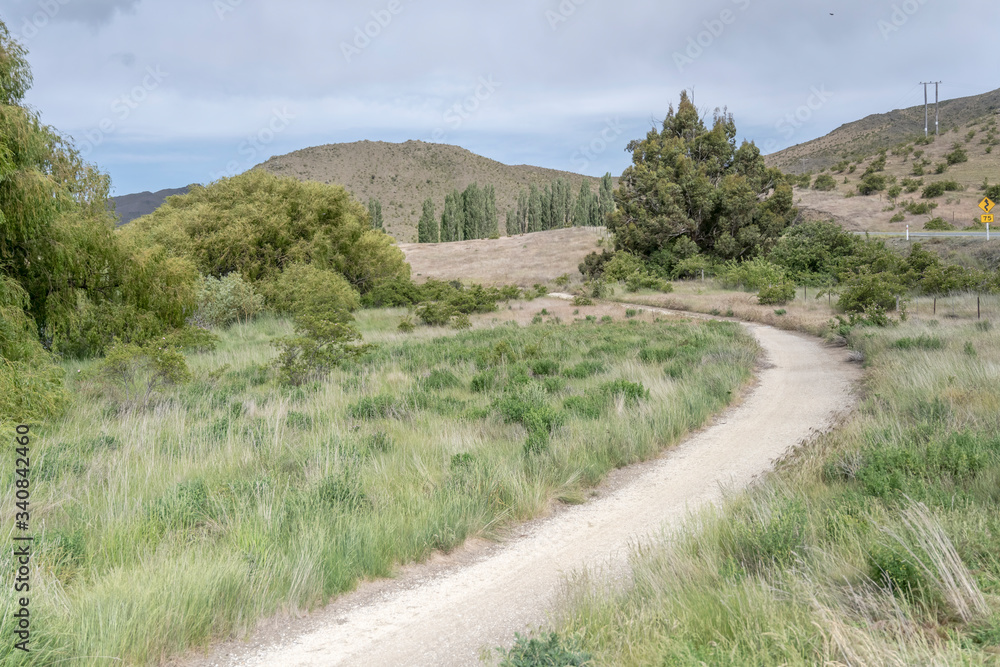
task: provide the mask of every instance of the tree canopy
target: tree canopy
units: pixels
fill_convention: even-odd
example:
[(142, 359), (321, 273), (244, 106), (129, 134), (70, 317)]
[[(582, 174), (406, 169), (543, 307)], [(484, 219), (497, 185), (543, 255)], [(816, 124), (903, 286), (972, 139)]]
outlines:
[(371, 227), (368, 211), (342, 187), (275, 176), (262, 170), (252, 170), (243, 174), (218, 180), (206, 187), (195, 186), (188, 194), (169, 197), (160, 208), (123, 228), (124, 237), (147, 247), (161, 246), (174, 256), (188, 259), (206, 276), (220, 277), (236, 271), (252, 283), (275, 280), (286, 267), (294, 263), (313, 264), (316, 268), (336, 270), (362, 295), (383, 281), (409, 277), (409, 265), (391, 237)]
[(167, 329), (181, 326), (192, 304), (195, 273), (191, 265), (152, 250), (118, 242), (108, 205), (109, 177), (84, 161), (69, 141), (52, 128), (41, 123), (38, 115), (24, 104), (23, 97), (33, 81), (23, 47), (11, 38), (6, 26), (0, 23), (0, 272), (21, 296), (17, 299), (37, 339), (50, 349), (73, 354), (99, 353), (115, 338), (156, 335)]
[(615, 194), (616, 210), (608, 216), (609, 229), (614, 233), (618, 248), (646, 257), (662, 251), (669, 252), (682, 238), (694, 242), (701, 252), (725, 259), (749, 258), (768, 251), (795, 216), (791, 187), (784, 183), (779, 171), (767, 168), (757, 146), (745, 141), (737, 148), (735, 123), (731, 115), (716, 110), (711, 130), (707, 128), (686, 93), (682, 93), (677, 111), (672, 106), (659, 131), (652, 129), (643, 140), (633, 140), (627, 148), (633, 153), (633, 164), (624, 171)]

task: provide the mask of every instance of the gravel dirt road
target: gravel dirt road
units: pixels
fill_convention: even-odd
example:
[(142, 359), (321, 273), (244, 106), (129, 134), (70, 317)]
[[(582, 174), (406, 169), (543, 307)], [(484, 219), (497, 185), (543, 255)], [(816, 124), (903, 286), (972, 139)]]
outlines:
[(860, 377), (860, 367), (847, 361), (847, 349), (826, 347), (817, 339), (759, 325), (746, 325), (765, 351), (757, 382), (740, 403), (718, 416), (714, 422), (656, 460), (619, 471), (594, 500), (516, 528), (510, 538), (499, 544), (479, 544), (432, 562), (407, 568), (399, 578), (367, 584), (305, 620), (289, 620), (262, 630), (248, 642), (231, 642), (217, 647), (213, 654), (184, 664), (188, 666), (329, 667), (335, 665), (447, 666), (479, 664), (482, 649), (512, 643), (515, 632), (528, 632), (546, 621), (567, 574), (591, 565), (613, 570), (625, 567), (631, 546), (677, 524), (691, 511), (720, 499), (724, 488), (742, 488), (767, 471), (791, 449), (834, 425), (838, 416), (853, 406), (855, 381)]

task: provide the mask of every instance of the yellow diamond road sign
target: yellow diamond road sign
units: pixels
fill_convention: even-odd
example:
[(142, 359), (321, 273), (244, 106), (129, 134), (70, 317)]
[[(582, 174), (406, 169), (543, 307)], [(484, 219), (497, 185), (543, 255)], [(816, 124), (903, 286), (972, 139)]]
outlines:
[(985, 213), (989, 213), (995, 205), (993, 201), (992, 201), (987, 197), (980, 202), (979, 206)]

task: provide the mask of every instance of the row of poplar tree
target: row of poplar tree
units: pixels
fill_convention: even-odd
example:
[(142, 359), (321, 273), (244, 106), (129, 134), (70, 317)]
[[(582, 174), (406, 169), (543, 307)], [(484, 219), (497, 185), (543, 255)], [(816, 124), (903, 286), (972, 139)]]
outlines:
[[(575, 199), (569, 181), (560, 177), (541, 189), (534, 184), (519, 193), (516, 207), (506, 212), (506, 231), (508, 235), (574, 226), (600, 226), (605, 224), (605, 216), (614, 209), (612, 176), (607, 173), (602, 179), (598, 193), (591, 192), (589, 180), (584, 179)], [(431, 243), (495, 237), (499, 236), (495, 189), (491, 184), (481, 188), (474, 182), (464, 192), (454, 191), (446, 196), (441, 218), (436, 218), (433, 201), (429, 198), (424, 201), (418, 227), (418, 243)]]

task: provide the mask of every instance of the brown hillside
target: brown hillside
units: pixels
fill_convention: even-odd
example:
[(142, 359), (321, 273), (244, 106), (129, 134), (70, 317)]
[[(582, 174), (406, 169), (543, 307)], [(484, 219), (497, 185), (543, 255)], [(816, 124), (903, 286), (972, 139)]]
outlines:
[[(826, 192), (804, 187), (795, 187), (796, 204), (806, 218), (832, 219), (852, 231), (904, 231), (907, 225), (913, 230), (921, 230), (927, 221), (938, 216), (960, 230), (975, 225), (981, 212), (976, 204), (982, 200), (984, 179), (993, 185), (1000, 181), (1000, 141), (997, 137), (997, 127), (1000, 120), (1000, 90), (982, 95), (944, 101), (941, 105), (941, 134), (935, 137), (932, 133), (927, 144), (916, 142), (923, 139), (923, 106), (874, 115), (843, 126), (825, 136), (765, 157), (767, 164), (791, 173), (802, 173), (805, 168), (814, 175), (828, 172), (835, 178), (836, 188)], [(862, 175), (881, 150), (887, 155), (884, 173), (890, 181), (903, 185), (910, 181), (918, 188), (913, 192), (903, 192), (893, 203), (885, 191), (867, 196), (857, 194)], [(956, 181), (961, 188), (931, 198), (922, 197), (924, 187), (937, 181)], [(961, 146), (968, 155), (968, 161), (946, 166), (944, 173), (936, 173), (938, 165), (948, 162), (945, 156)], [(908, 202), (934, 206), (928, 213), (913, 214), (904, 210)], [(848, 168), (832, 170), (846, 162)]]
[(597, 192), (600, 179), (568, 172), (524, 165), (511, 166), (480, 156), (460, 147), (412, 140), (401, 144), (366, 141), (318, 146), (274, 157), (258, 166), (275, 174), (309, 180), (343, 185), (364, 203), (373, 197), (381, 200), (387, 231), (401, 242), (415, 241), (417, 225), (425, 198), (430, 197), (434, 203), (436, 216), (440, 217), (446, 194), (455, 189), (463, 190), (473, 182), (483, 185), (492, 184), (496, 191), (499, 228), (503, 230), (507, 210), (516, 207), (517, 194), (532, 183), (541, 188), (557, 178), (564, 178), (572, 184), (575, 198), (583, 178), (590, 182), (592, 191)]
[[(808, 170), (816, 172), (846, 159), (858, 160), (903, 142), (911, 141), (924, 134), (924, 105), (907, 108), (886, 113), (870, 115), (860, 120), (843, 125), (827, 135), (765, 156), (768, 166), (776, 166), (789, 173), (802, 173)], [(942, 134), (956, 127), (962, 127), (1000, 111), (1000, 89), (979, 95), (940, 101), (940, 130)], [(934, 133), (934, 109), (932, 101), (929, 114), (930, 133)]]

